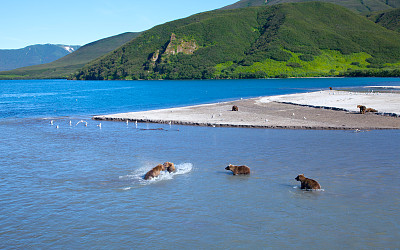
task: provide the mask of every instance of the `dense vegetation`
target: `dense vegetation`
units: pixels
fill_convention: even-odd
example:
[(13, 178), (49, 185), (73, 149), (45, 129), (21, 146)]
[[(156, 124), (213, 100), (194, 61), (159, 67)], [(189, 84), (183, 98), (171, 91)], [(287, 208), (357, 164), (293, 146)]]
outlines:
[[(69, 54), (70, 52), (64, 47), (68, 47), (64, 45), (42, 44), (44, 45), (33, 45), (20, 49), (4, 49), (0, 50), (0, 71), (16, 69), (17, 68), (40, 64), (49, 63)], [(78, 49), (81, 46), (68, 46), (74, 50)]]
[[(320, 0), (323, 2), (327, 2), (340, 5), (354, 11), (358, 13), (365, 13), (384, 10), (395, 8), (400, 8), (400, 1), (398, 0), (338, 0)], [(284, 3), (307, 2), (311, 0), (267, 0), (269, 1), (261, 0), (241, 0), (231, 5), (229, 5), (221, 9), (230, 9), (243, 8), (253, 6), (260, 6), (267, 5), (267, 6)]]
[[(76, 79), (198, 79), (221, 78), (245, 78), (355, 75), (398, 75), (400, 66), (400, 34), (386, 29), (342, 7), (328, 3), (316, 2), (308, 2), (229, 10), (219, 10), (203, 13), (157, 26), (143, 33), (135, 39), (109, 54), (90, 63), (71, 78)], [(197, 45), (193, 54), (179, 53), (177, 47), (189, 43)], [(171, 46), (175, 49), (177, 53), (171, 53)], [(172, 43), (171, 34), (176, 40)]]
[(397, 9), (385, 11), (377, 13), (374, 13), (367, 16), (370, 20), (388, 29), (400, 32), (400, 8), (397, 8)]
[(141, 33), (135, 33), (129, 32), (96, 41), (81, 47), (76, 51), (61, 58), (56, 61), (50, 63), (17, 69), (0, 73), (0, 78), (5, 79), (23, 79), (30, 78), (28, 79), (37, 78), (41, 79), (48, 78), (66, 78), (89, 62), (114, 50), (139, 35)]

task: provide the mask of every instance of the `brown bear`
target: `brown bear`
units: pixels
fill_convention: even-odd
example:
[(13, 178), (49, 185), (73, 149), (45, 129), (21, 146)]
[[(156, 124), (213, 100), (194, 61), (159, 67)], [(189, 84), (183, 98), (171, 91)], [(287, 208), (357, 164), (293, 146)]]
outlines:
[(233, 175), (242, 174), (250, 174), (250, 169), (249, 167), (244, 165), (242, 166), (235, 166), (231, 164), (229, 164), (225, 169), (227, 170), (231, 170), (233, 173)]
[(366, 110), (366, 106), (362, 105), (357, 105), (357, 108), (361, 109), (360, 110), (360, 114), (365, 114)]
[(378, 111), (372, 108), (366, 108), (366, 111), (364, 112), (378, 112)]
[(234, 105), (233, 107), (232, 105), (232, 111), (238, 111), (238, 106)]
[(174, 163), (169, 162), (165, 162), (163, 165), (164, 167), (169, 173), (174, 172), (175, 172), (176, 169), (175, 168)]
[(160, 164), (158, 165), (148, 172), (146, 174), (144, 178), (146, 180), (157, 177), (160, 173), (160, 172), (165, 170), (165, 167), (162, 165)]
[(301, 182), (301, 189), (311, 190), (312, 189), (321, 189), (321, 188), (320, 184), (316, 181), (312, 179), (307, 178), (303, 175), (305, 174), (300, 174), (294, 179)]

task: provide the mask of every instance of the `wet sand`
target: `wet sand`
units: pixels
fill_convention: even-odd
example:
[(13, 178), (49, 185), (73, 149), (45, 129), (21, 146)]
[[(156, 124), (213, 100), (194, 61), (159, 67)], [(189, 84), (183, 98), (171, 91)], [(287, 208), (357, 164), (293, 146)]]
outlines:
[[(156, 110), (96, 116), (92, 119), (102, 120), (159, 123), (219, 127), (277, 128), (286, 129), (345, 129), (360, 130), (383, 129), (400, 129), (400, 94), (386, 93), (373, 95), (369, 93), (364, 94), (341, 91), (320, 91), (308, 93), (279, 96), (253, 98), (229, 102)], [(376, 109), (380, 112), (362, 114), (358, 112), (356, 103)], [(232, 111), (232, 105), (238, 106), (239, 111)]]

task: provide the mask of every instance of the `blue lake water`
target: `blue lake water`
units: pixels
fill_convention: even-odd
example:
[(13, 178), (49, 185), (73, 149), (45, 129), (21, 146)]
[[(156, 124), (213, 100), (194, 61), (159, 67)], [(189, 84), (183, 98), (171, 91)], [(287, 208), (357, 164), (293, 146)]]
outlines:
[[(140, 123), (102, 122), (101, 130), (98, 126), (99, 122), (90, 120), (91, 115), (181, 106), (260, 96), (301, 92), (320, 89), (377, 85), (400, 85), (400, 78), (337, 78), (329, 79), (232, 80), (214, 81), (66, 81), (62, 80), (30, 81), (0, 81), (0, 249), (56, 248), (99, 249), (235, 249), (296, 248), (306, 245), (313, 249), (351, 248), (361, 249), (400, 248), (400, 130), (379, 130), (357, 133), (350, 131), (316, 131), (233, 128), (217, 128)], [(157, 180), (145, 181), (141, 177), (154, 166), (165, 161), (173, 161), (178, 168), (175, 174), (163, 173)], [(301, 173), (319, 181), (324, 191), (303, 192), (294, 178)], [(252, 172), (250, 176), (234, 176), (223, 168), (230, 163), (248, 165)], [(87, 127), (82, 123), (77, 124), (81, 119), (89, 122)], [(165, 130), (146, 130), (161, 127)]]

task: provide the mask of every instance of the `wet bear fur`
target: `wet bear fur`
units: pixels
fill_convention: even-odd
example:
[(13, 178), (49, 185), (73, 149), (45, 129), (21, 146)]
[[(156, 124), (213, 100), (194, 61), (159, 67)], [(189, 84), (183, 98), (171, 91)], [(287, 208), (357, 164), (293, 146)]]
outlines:
[(233, 107), (232, 105), (232, 111), (238, 111), (238, 106), (234, 105)]
[(237, 166), (230, 164), (224, 169), (229, 170), (231, 170), (233, 174), (233, 175), (244, 174), (250, 174), (250, 169), (249, 167), (244, 165), (242, 166)]
[(165, 167), (162, 165), (160, 164), (158, 165), (148, 172), (146, 174), (144, 178), (146, 180), (157, 177), (160, 173), (160, 172), (165, 170)]
[(165, 162), (163, 165), (164, 167), (169, 173), (174, 172), (175, 172), (176, 169), (175, 168), (174, 163), (170, 162)]
[(320, 184), (316, 181), (312, 179), (307, 178), (303, 175), (305, 174), (300, 174), (294, 179), (301, 182), (301, 189), (311, 190), (312, 189), (321, 189), (321, 188)]

